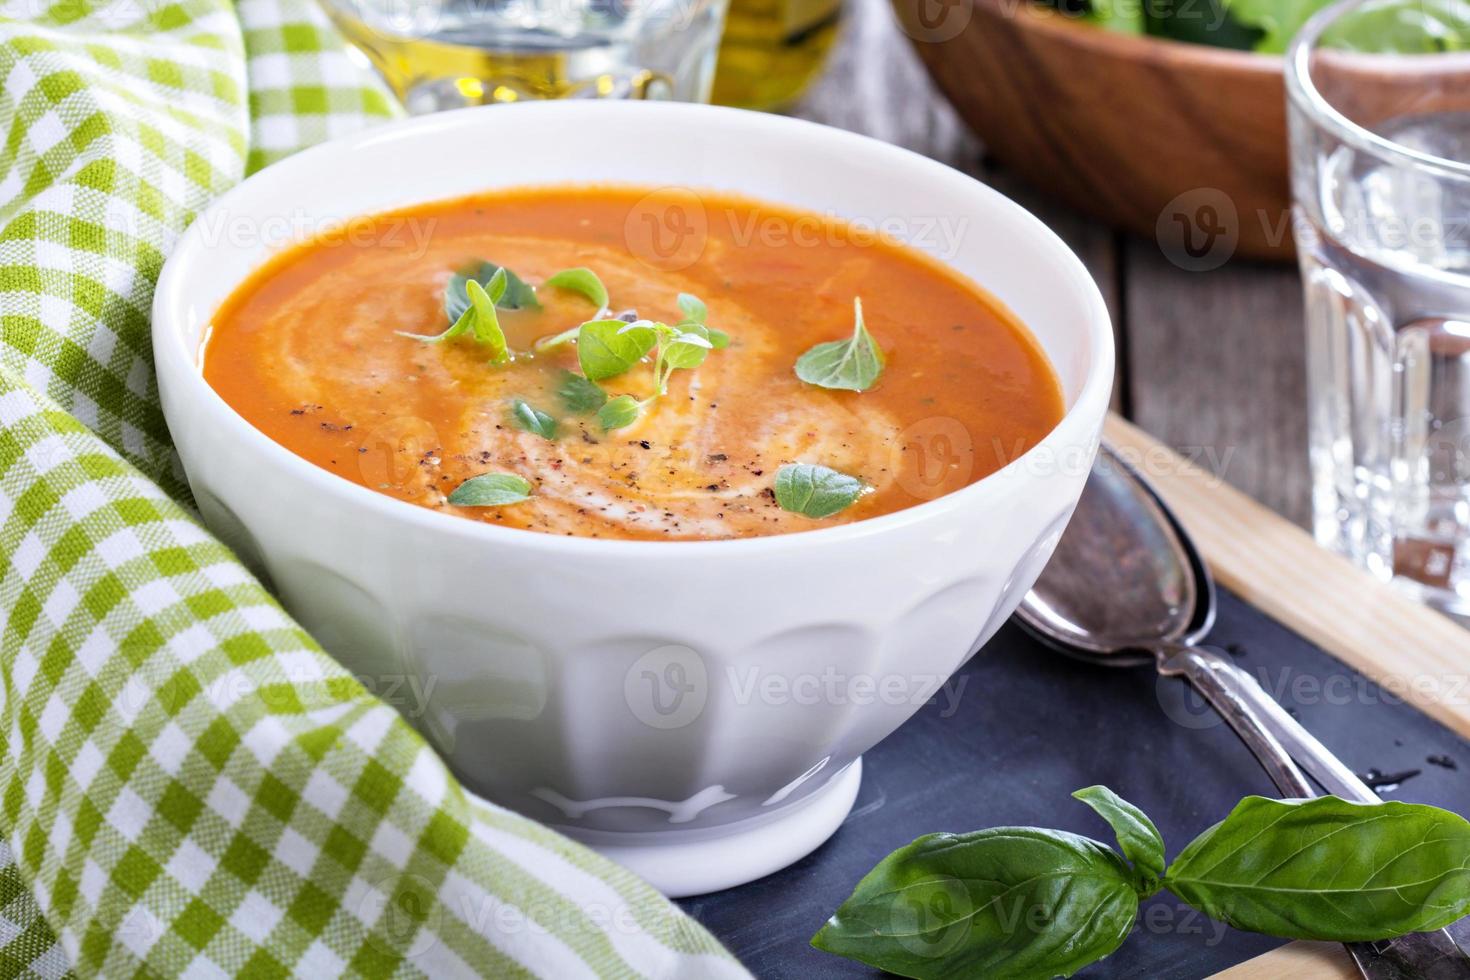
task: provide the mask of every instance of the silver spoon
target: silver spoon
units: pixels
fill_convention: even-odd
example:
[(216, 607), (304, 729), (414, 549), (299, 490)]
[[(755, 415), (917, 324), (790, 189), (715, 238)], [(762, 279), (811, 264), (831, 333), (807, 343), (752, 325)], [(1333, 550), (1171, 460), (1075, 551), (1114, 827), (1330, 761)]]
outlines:
[(1162, 675), (1183, 677), (1214, 707), (1254, 753), (1283, 794), (1299, 797), (1316, 795), (1297, 764), (1304, 766), (1332, 793), (1367, 803), (1380, 799), (1224, 654), (1196, 644), (1212, 627), (1216, 608), (1213, 582), (1188, 537), (1141, 478), (1104, 445), (1074, 514), (1049, 565), (1017, 611), (1021, 624), (1050, 645), (1076, 658), (1116, 667), (1153, 662)]
[[(1223, 653), (1196, 645), (1213, 626), (1216, 594), (1212, 578), (1187, 533), (1143, 479), (1104, 444), (1076, 510), (1048, 566), (1016, 612), (1021, 624), (1045, 643), (1080, 660), (1113, 666), (1134, 666), (1152, 662), (1162, 675), (1183, 677), (1211, 704), (1255, 755), (1284, 796), (1303, 798), (1317, 795), (1298, 762), (1333, 796), (1365, 803), (1382, 802), (1373, 791)], [(1346, 944), (1363, 974), (1373, 980), (1470, 976), (1465, 955), (1451, 935), (1443, 930), (1381, 943)]]

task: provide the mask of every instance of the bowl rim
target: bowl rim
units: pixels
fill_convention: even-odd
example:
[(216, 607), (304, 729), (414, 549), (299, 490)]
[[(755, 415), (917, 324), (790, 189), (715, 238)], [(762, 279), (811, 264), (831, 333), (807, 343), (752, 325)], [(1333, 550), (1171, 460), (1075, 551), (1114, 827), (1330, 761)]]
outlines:
[[(933, 522), (983, 499), (1011, 469), (1035, 462), (1040, 455), (1082, 445), (1095, 447), (1111, 393), (1115, 356), (1111, 317), (1095, 281), (1072, 250), (1044, 223), (995, 189), (921, 154), (869, 137), (799, 119), (725, 107), (673, 102), (600, 102), (546, 101), (497, 106), (479, 106), (404, 119), (318, 144), (259, 171), (210, 203), (183, 234), (163, 266), (153, 300), (151, 337), (159, 383), (172, 387), (175, 405), (202, 413), (222, 444), (247, 445), (291, 480), (367, 511), (373, 519), (400, 522), (433, 534), (453, 534), (494, 546), (538, 550), (561, 555), (594, 554), (601, 557), (664, 555), (708, 556), (769, 553), (862, 540)], [(516, 113), (564, 116), (568, 127), (580, 116), (631, 113), (669, 116), (670, 126), (752, 127), (812, 140), (830, 141), (839, 153), (878, 155), (932, 183), (946, 182), (992, 199), (992, 205), (1030, 226), (1044, 250), (1053, 251), (1062, 281), (1075, 281), (1089, 312), (1083, 330), (1094, 353), (1087, 363), (1081, 387), (1057, 424), (1035, 445), (1001, 469), (955, 491), (893, 512), (845, 524), (777, 534), (721, 539), (643, 540), (561, 535), (470, 520), (384, 495), (310, 463), (253, 426), (204, 380), (195, 351), (188, 350), (184, 335), (191, 267), (208, 256), (204, 233), (213, 218), (262, 185), (285, 181), (313, 162), (387, 140), (405, 139), (478, 124), (486, 111), (511, 120)], [(271, 249), (271, 256), (298, 243), (294, 240)]]

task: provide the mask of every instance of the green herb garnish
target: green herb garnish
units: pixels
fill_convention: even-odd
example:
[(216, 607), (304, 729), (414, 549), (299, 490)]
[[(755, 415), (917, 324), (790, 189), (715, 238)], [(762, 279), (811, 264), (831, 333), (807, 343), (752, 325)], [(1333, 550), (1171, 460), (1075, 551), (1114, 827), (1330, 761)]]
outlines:
[(885, 360), (883, 353), (866, 329), (860, 298), (854, 298), (854, 334), (847, 340), (827, 342), (815, 345), (799, 357), (795, 366), (795, 372), (802, 381), (825, 388), (858, 391), (865, 391), (877, 381), (883, 371)]
[(502, 293), (495, 300), (497, 306), (507, 310), (540, 308), (534, 289), (509, 269), (486, 260), (463, 268), (450, 277), (445, 289), (444, 308), (448, 319), (452, 324), (461, 317), (468, 305), (466, 298), (466, 288), (469, 282), (477, 282), (488, 291), (489, 283), (502, 272), (506, 284)]
[(706, 327), (706, 335), (714, 349), (723, 349), (729, 346), (731, 339), (728, 333), (719, 329)]
[(576, 339), (580, 332), (580, 324), (553, 335), (537, 340), (533, 346), (535, 352), (541, 353)]
[(465, 307), (450, 327), (439, 335), (422, 335), (399, 331), (399, 335), (428, 343), (441, 343), (466, 334), (472, 335), (476, 342), (491, 347), (491, 363), (502, 363), (510, 359), (507, 343), (496, 312), (496, 303), (505, 293), (508, 281), (504, 270), (498, 270), (483, 288), (477, 280), (466, 280), (463, 287), (466, 295)]
[(674, 369), (692, 369), (702, 364), (713, 345), (702, 326), (698, 324), (688, 325), (699, 329), (683, 329), (655, 322), (652, 326), (657, 338), (654, 379), (656, 391), (660, 395), (666, 394), (669, 377)]
[[(681, 292), (677, 301), (684, 319), (674, 326), (644, 320), (594, 319), (535, 343), (537, 353), (575, 339), (582, 375), (565, 370), (556, 394), (569, 411), (578, 414), (596, 413), (605, 431), (625, 427), (637, 420), (647, 406), (667, 392), (669, 379), (675, 370), (695, 368), (704, 362), (710, 350), (729, 345), (729, 336), (706, 325), (708, 309), (699, 298)], [(485, 262), (454, 275), (446, 291), (446, 311), (457, 315), (451, 328), (436, 336), (403, 334), (425, 342), (438, 343), (466, 334), (491, 347), (495, 364), (511, 359), (495, 308), (539, 307), (534, 290), (507, 268)], [(652, 353), (654, 395), (640, 401), (626, 394), (611, 399), (597, 382), (625, 373)], [(593, 271), (580, 267), (563, 270), (548, 278), (543, 285), (577, 291), (605, 311), (609, 293)], [(518, 427), (550, 439), (556, 438), (556, 419), (519, 398), (511, 403), (511, 418)]]
[(584, 375), (593, 382), (621, 375), (637, 363), (658, 344), (658, 336), (652, 325), (642, 321), (630, 324), (618, 319), (606, 319), (584, 322), (577, 332), (577, 353)]
[(450, 505), (469, 507), (501, 506), (523, 502), (531, 497), (532, 485), (522, 477), (506, 473), (493, 473), (477, 476), (465, 481), (448, 496)]
[(1124, 863), (1110, 848), (1082, 836), (1057, 831), (1010, 827), (965, 834), (929, 834), (890, 854), (860, 881), (853, 892), (811, 941), (814, 947), (906, 977), (1003, 977), (1007, 980), (1046, 980), (1068, 975), (1118, 949), (1133, 927), (1139, 899)]
[(1165, 869), (1163, 841), (1143, 812), (1100, 785), (1073, 793), (1110, 822), (1124, 854), (1085, 836), (1031, 827), (1003, 827), (964, 834), (927, 834), (882, 859), (811, 941), (818, 948), (907, 977), (1004, 976), (1013, 980), (1040, 980), (1069, 975), (1116, 950), (1132, 931), (1141, 901), (1167, 887), (1184, 902), (1235, 927), (1287, 938), (1350, 942), (1382, 940), (1441, 928), (1470, 912), (1470, 823), (1454, 813), (1431, 806), (1393, 802), (1360, 805), (1333, 797), (1284, 801), (1248, 796), (1222, 821), (1199, 836)]
[(561, 383), (557, 392), (560, 399), (567, 410), (576, 414), (588, 414), (598, 411), (608, 400), (608, 395), (599, 385), (585, 377), (569, 371), (563, 371)]
[(798, 463), (782, 465), (775, 476), (774, 489), (776, 500), (783, 509), (814, 518), (825, 518), (841, 511), (856, 501), (864, 491), (864, 484), (856, 478), (821, 465)]
[(631, 395), (623, 394), (609, 400), (597, 412), (598, 421), (605, 432), (625, 427), (636, 421), (640, 416), (645, 403), (634, 399)]
[(685, 318), (677, 325), (679, 329), (698, 333), (709, 340), (713, 349), (723, 349), (729, 345), (730, 337), (724, 331), (707, 327), (708, 312), (706, 304), (697, 297), (687, 293), (679, 293), (677, 300), (678, 305)]
[(512, 402), (511, 416), (516, 425), (521, 428), (549, 440), (555, 437), (557, 426), (556, 420), (549, 415), (535, 408), (523, 399), (517, 399)]
[(609, 295), (607, 289), (595, 273), (584, 267), (561, 270), (544, 281), (543, 286), (552, 286), (580, 293), (593, 303), (600, 310), (606, 309), (609, 302)]
[(1142, 810), (1119, 796), (1106, 786), (1094, 785), (1075, 792), (1072, 796), (1090, 807), (1110, 825), (1125, 856), (1145, 879), (1160, 879), (1165, 871), (1165, 845), (1157, 828)]
[(706, 322), (708, 314), (707, 305), (699, 298), (691, 294), (680, 292), (677, 298), (677, 303), (686, 320), (697, 322), (702, 324)]
[(1470, 825), (1459, 815), (1432, 806), (1390, 802), (1364, 805), (1327, 796), (1309, 801), (1285, 801), (1248, 796), (1224, 820), (1199, 836), (1172, 861), (1162, 884), (1191, 905), (1235, 927), (1290, 938), (1343, 941), (1372, 941), (1441, 928), (1470, 912)]
[[(596, 305), (600, 314), (606, 311), (609, 301), (608, 291), (598, 276), (589, 269), (580, 267), (560, 271), (547, 279), (543, 285), (559, 287), (580, 293)], [(578, 338), (580, 331), (579, 325), (538, 341), (533, 345), (536, 351), (543, 352)]]
[(654, 394), (641, 402), (628, 395), (620, 395), (600, 407), (599, 418), (605, 430), (625, 427), (637, 419), (645, 407), (667, 392), (669, 378), (675, 369), (691, 369), (702, 363), (713, 346), (701, 324), (693, 323), (686, 329), (648, 321), (599, 320), (585, 323), (580, 328), (577, 343), (579, 360), (586, 378), (591, 383), (623, 374), (651, 352), (654, 356)]

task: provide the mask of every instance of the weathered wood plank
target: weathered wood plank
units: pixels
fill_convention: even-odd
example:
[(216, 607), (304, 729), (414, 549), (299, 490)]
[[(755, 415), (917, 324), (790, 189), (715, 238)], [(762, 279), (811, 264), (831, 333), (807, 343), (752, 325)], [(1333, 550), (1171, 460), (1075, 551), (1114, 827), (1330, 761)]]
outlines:
[(1165, 443), (1200, 461), (1238, 488), (1302, 526), (1308, 522), (1309, 500), (1302, 302), (1296, 267), (1231, 261), (1212, 271), (1189, 271), (1172, 264), (1156, 244), (1132, 238), (1123, 250), (1129, 391), (1127, 401), (1131, 419)]
[(1351, 957), (1342, 945), (1322, 942), (1295, 942), (1279, 949), (1252, 959), (1215, 975), (1212, 980), (1311, 980), (1360, 980), (1362, 975), (1357, 969)]
[(987, 182), (1026, 208), (1048, 225), (1080, 258), (1098, 285), (1111, 315), (1118, 354), (1111, 403), (1113, 411), (1127, 413), (1130, 366), (1124, 356), (1127, 350), (1122, 300), (1118, 245), (1120, 238), (1118, 234), (1052, 200), (1008, 171), (992, 168), (985, 176)]

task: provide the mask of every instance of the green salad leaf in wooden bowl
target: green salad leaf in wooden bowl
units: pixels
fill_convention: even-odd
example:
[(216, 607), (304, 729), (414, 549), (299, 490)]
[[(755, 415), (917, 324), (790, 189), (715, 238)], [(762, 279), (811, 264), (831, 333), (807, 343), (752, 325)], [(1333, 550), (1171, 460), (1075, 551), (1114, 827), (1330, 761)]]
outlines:
[[(1047, 192), (1112, 224), (1171, 244), (1187, 257), (1219, 233), (1234, 236), (1233, 252), (1255, 258), (1289, 258), (1292, 254), (1282, 53), (1296, 30), (1328, 0), (892, 0), (899, 21), (937, 84), (999, 160)], [(1362, 51), (1420, 53), (1426, 36), (1435, 37), (1435, 51), (1470, 50), (1470, 1), (1426, 0), (1414, 10), (1381, 10), (1348, 20), (1329, 40), (1336, 47)]]

